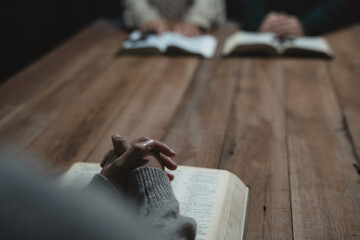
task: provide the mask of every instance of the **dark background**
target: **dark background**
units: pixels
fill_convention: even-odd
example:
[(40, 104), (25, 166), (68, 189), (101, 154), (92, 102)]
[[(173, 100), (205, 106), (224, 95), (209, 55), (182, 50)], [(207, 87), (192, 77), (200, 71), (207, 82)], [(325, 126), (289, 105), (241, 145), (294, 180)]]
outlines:
[[(0, 84), (42, 56), (62, 43), (98, 18), (104, 18), (121, 19), (122, 7), (121, 0), (54, 0), (2, 0), (0, 6)], [(228, 7), (227, 12), (228, 18), (239, 21), (240, 19), (241, 0), (225, 0)], [(356, 9), (359, 9), (360, 0), (346, 0), (351, 1), (355, 4)]]
[(98, 18), (120, 18), (122, 10), (120, 0), (75, 0), (71, 1), (67, 0), (4, 0), (0, 5), (1, 12), (0, 35), (1, 48), (0, 53), (1, 62), (0, 71), (0, 83), (2, 83), (7, 79), (39, 58), (66, 40)]

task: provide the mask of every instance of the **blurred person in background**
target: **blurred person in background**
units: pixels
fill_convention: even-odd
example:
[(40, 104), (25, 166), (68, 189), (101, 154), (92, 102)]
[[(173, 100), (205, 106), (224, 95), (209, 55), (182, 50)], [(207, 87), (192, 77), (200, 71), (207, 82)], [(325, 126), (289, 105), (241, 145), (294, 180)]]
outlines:
[(237, 0), (228, 0), (228, 9), (233, 4), (237, 4), (238, 14), (241, 15), (242, 29), (250, 31), (271, 32), (284, 37), (288, 36), (292, 37), (308, 35), (319, 35), (342, 27), (350, 24), (355, 21), (355, 6), (357, 0)]
[(218, 23), (225, 19), (225, 12), (223, 0), (173, 0), (169, 1), (165, 0), (124, 0), (125, 4), (124, 15), (125, 26), (129, 28), (139, 28), (143, 33), (152, 32), (159, 34), (161, 34), (168, 30), (167, 20), (174, 20), (181, 21), (174, 27), (173, 31), (189, 37), (197, 36), (201, 35), (204, 31), (209, 31)]
[(24, 161), (20, 157), (0, 152), (0, 239), (28, 239), (47, 240), (80, 239), (93, 240), (97, 239), (132, 240), (158, 239), (167, 240), (195, 240), (196, 226), (195, 220), (179, 215), (179, 204), (174, 195), (170, 182), (175, 176), (164, 171), (164, 166), (173, 171), (178, 166), (169, 158), (175, 156), (175, 152), (162, 142), (143, 137), (135, 140), (130, 143), (116, 133), (112, 138), (114, 148), (107, 153), (101, 163), (102, 171), (95, 175), (87, 187), (80, 192), (76, 192), (69, 189), (60, 188), (53, 179), (43, 177)]

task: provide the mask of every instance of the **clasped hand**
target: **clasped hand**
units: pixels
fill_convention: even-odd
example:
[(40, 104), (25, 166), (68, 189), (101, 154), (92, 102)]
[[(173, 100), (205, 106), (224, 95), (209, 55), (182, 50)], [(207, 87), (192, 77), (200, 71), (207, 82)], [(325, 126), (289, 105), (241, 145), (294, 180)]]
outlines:
[(126, 190), (126, 188), (130, 172), (134, 169), (144, 166), (153, 167), (161, 169), (167, 174), (170, 180), (174, 180), (174, 175), (165, 171), (165, 167), (171, 170), (175, 170), (177, 168), (177, 164), (170, 158), (176, 155), (175, 151), (162, 142), (145, 137), (141, 137), (131, 142), (129, 142), (124, 138), (118, 134), (114, 134), (112, 137), (113, 149), (107, 152), (103, 160), (100, 165), (102, 167), (101, 174), (107, 178), (114, 186), (121, 190)]
[(276, 34), (281, 37), (294, 37), (303, 36), (304, 34), (304, 30), (302, 25), (298, 18), (296, 16), (288, 15), (284, 13), (271, 12), (266, 15), (266, 16), (260, 26), (259, 31), (264, 32), (272, 32)]

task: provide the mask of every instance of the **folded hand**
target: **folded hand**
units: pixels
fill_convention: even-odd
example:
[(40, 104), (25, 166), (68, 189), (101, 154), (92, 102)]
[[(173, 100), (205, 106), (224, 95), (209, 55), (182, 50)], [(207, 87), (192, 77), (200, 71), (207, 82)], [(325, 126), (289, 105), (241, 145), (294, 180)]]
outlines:
[(272, 32), (276, 34), (281, 37), (292, 37), (303, 36), (304, 34), (304, 30), (302, 25), (300, 21), (296, 16), (290, 15), (283, 13), (270, 12), (265, 18), (262, 23), (259, 29), (259, 31), (264, 32)]
[[(115, 149), (108, 151), (100, 165), (103, 168), (101, 172), (105, 177), (117, 187), (121, 189), (125, 189), (127, 184), (128, 178), (131, 171), (136, 168), (144, 166), (160, 168), (165, 171), (165, 167), (171, 170), (175, 170), (177, 168), (177, 164), (170, 158), (177, 154), (165, 144), (159, 141), (151, 139), (147, 137), (141, 137), (129, 143), (124, 138), (117, 134), (112, 135), (112, 142)], [(174, 179), (173, 174), (166, 172), (170, 180)]]

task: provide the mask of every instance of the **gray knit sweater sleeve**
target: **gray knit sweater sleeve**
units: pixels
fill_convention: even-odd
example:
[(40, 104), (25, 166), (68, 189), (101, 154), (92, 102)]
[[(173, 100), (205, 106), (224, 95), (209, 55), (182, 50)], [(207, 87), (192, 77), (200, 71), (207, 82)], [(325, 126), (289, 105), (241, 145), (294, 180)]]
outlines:
[(106, 177), (99, 173), (95, 175), (90, 182), (85, 188), (84, 190), (87, 190), (87, 188), (91, 189), (95, 189), (98, 191), (106, 192), (106, 193), (117, 196), (121, 196), (120, 192), (115, 187), (111, 182), (106, 179)]
[[(179, 214), (179, 203), (175, 197), (169, 180), (166, 174), (161, 169), (146, 167), (142, 167), (134, 170), (130, 173), (128, 189), (132, 199), (136, 201), (138, 219), (156, 235), (161, 239), (175, 240), (180, 239), (188, 240), (195, 239), (196, 233), (196, 222), (191, 218), (184, 217)], [(90, 183), (89, 186), (104, 190), (113, 194), (118, 194), (117, 190), (105, 177), (100, 174), (96, 174)]]
[(196, 233), (196, 222), (191, 218), (184, 217), (179, 214), (179, 204), (172, 190), (170, 182), (166, 174), (162, 170), (155, 168), (143, 167), (135, 169), (131, 172), (129, 180), (129, 189), (131, 194), (135, 197), (138, 204), (139, 218), (148, 223), (152, 229), (156, 229), (161, 234), (163, 239), (195, 239)]

